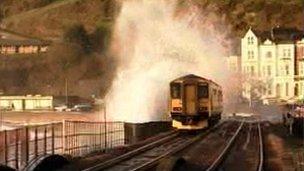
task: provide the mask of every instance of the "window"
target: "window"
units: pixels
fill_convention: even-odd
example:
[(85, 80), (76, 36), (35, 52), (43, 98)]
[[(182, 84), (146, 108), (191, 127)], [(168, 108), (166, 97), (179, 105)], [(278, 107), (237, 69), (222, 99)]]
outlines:
[(267, 75), (270, 76), (271, 76), (271, 66), (269, 64), (267, 67)]
[(295, 87), (295, 96), (298, 96), (299, 94), (299, 86), (296, 82)]
[(254, 66), (251, 66), (251, 76), (254, 76)]
[(283, 49), (283, 57), (290, 57), (291, 55), (291, 50), (289, 49)]
[(247, 39), (248, 45), (254, 44), (254, 38), (252, 37), (248, 37)]
[(286, 57), (287, 55), (287, 50), (285, 49), (283, 49), (283, 57)]
[(277, 84), (276, 87), (276, 93), (277, 97), (280, 97), (280, 84)]
[(289, 85), (286, 81), (285, 85), (286, 91), (286, 96), (290, 95), (289, 94), (289, 89), (288, 91), (289, 87)]
[(272, 54), (269, 50), (266, 54), (266, 58), (271, 58), (272, 56)]
[(289, 75), (289, 66), (287, 65), (285, 65), (285, 71), (286, 75)]
[(272, 94), (271, 85), (272, 84), (268, 84), (268, 95), (271, 95)]
[(248, 51), (248, 59), (250, 59), (254, 58), (254, 51)]
[(178, 83), (174, 83), (172, 84), (171, 85), (171, 97), (176, 99), (181, 98), (181, 85)]
[(198, 98), (208, 98), (209, 94), (208, 96), (208, 86), (206, 85), (199, 85), (198, 88)]

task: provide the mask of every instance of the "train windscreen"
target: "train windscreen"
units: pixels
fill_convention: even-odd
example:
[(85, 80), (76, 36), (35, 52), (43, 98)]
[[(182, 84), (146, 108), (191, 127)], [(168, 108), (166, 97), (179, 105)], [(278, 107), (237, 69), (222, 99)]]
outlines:
[(198, 88), (198, 96), (199, 100), (201, 98), (208, 98), (209, 97), (208, 86), (209, 85), (199, 85)]
[(180, 99), (181, 97), (181, 85), (177, 83), (173, 83), (172, 85), (171, 83), (171, 97), (174, 99)]

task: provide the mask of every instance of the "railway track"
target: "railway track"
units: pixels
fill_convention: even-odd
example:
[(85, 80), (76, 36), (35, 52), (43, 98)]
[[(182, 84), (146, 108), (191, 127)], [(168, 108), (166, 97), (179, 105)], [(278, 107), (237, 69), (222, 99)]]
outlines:
[(112, 170), (122, 171), (126, 170), (130, 171), (141, 170), (146, 170), (158, 164), (159, 161), (164, 158), (180, 151), (188, 147), (192, 144), (198, 141), (215, 130), (219, 128), (226, 123), (220, 123), (214, 127), (207, 130), (200, 134), (196, 135), (187, 135), (175, 132), (168, 136), (152, 143), (125, 154), (121, 156), (107, 161), (83, 170), (86, 171)]
[(246, 123), (246, 126), (241, 127), (237, 130), (235, 134), (230, 140), (226, 146), (218, 156), (213, 162), (206, 170), (208, 171), (221, 170), (246, 170), (261, 171), (263, 170), (264, 156), (263, 141), (262, 132), (261, 128), (260, 123)]

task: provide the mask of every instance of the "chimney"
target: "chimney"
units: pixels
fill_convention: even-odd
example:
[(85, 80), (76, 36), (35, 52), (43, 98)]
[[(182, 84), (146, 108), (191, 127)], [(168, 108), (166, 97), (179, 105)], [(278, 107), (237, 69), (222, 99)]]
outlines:
[(274, 31), (273, 30), (274, 28), (272, 26), (271, 31), (271, 39), (274, 40)]

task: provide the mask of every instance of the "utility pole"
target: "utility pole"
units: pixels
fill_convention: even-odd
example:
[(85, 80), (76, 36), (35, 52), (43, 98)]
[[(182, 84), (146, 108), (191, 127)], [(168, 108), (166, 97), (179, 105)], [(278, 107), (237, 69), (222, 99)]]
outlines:
[(1, 102), (0, 105), (0, 131), (4, 130), (3, 129), (3, 115), (1, 107)]
[(107, 123), (106, 108), (106, 104), (104, 100), (103, 104), (104, 110), (104, 123), (105, 135), (104, 133), (105, 137), (105, 152), (107, 149)]
[(65, 79), (65, 101), (67, 108), (68, 106), (68, 82), (66, 77)]

